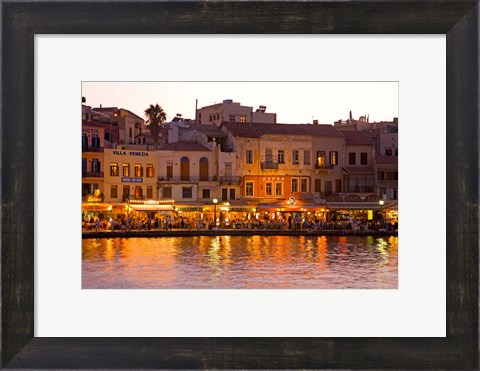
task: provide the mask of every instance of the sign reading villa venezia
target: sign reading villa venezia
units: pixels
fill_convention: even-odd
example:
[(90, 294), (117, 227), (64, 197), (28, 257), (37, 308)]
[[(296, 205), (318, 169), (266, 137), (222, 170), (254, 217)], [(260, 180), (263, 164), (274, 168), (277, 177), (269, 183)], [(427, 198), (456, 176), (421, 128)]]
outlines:
[(122, 177), (122, 182), (126, 182), (141, 183), (143, 182), (143, 178), (138, 178), (126, 177)]
[(114, 155), (127, 156), (127, 152), (129, 156), (149, 156), (148, 152), (129, 151), (128, 151), (114, 151), (113, 152)]

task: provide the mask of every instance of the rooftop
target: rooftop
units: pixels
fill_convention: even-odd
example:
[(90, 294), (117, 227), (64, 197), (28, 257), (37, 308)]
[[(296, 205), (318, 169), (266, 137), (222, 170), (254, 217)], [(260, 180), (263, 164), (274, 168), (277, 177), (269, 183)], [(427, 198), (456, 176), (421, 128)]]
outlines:
[(342, 133), (341, 133), (331, 125), (296, 124), (245, 123), (228, 123), (230, 122), (222, 124), (236, 137), (254, 138), (259, 138), (265, 135), (297, 135), (301, 136), (306, 135), (336, 137), (343, 137)]
[(210, 149), (196, 142), (192, 142), (181, 141), (177, 142), (173, 142), (166, 145), (158, 149), (161, 151), (165, 151), (169, 150), (174, 151), (211, 151)]
[(363, 133), (358, 131), (339, 130), (345, 136), (347, 145), (374, 145), (376, 144)]

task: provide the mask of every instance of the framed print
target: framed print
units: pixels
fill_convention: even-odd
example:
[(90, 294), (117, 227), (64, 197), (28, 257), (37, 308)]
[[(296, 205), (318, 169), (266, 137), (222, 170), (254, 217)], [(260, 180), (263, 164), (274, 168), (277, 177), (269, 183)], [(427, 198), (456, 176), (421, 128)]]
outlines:
[[(2, 1), (2, 121), (1, 132), (2, 162), (1, 289), (2, 317), (1, 366), (7, 368), (98, 368), (107, 369), (182, 368), (265, 369), (286, 368), (325, 369), (338, 368), (478, 368), (478, 97), (479, 75), (478, 30), (479, 10), (477, 1), (432, 1), (276, 2), (116, 2), (42, 2), (30, 3)], [(39, 296), (35, 265), (44, 258), (35, 251), (38, 226), (55, 236), (55, 218), (59, 217), (58, 208), (70, 208), (62, 196), (61, 177), (55, 165), (46, 168), (39, 165), (38, 140), (55, 143), (59, 138), (57, 134), (38, 136), (37, 115), (41, 110), (51, 109), (51, 115), (60, 114), (61, 106), (45, 108), (36, 93), (39, 72), (37, 62), (45, 63), (35, 48), (37, 35), (109, 35), (113, 34), (176, 35), (254, 35), (303, 36), (322, 34), (401, 34), (444, 34), (446, 42), (446, 79), (446, 106), (439, 105), (438, 110), (446, 111), (446, 144), (433, 133), (425, 139), (424, 171), (415, 181), (426, 205), (419, 205), (418, 229), (423, 235), (445, 233), (446, 239), (446, 336), (430, 337), (333, 337), (283, 335), (280, 331), (269, 337), (246, 334), (242, 338), (228, 333), (228, 325), (239, 321), (238, 316), (228, 316), (228, 307), (222, 308), (221, 324), (225, 331), (221, 336), (196, 337), (184, 330), (195, 316), (207, 326), (215, 319), (213, 307), (208, 318), (191, 305), (184, 309), (185, 320), (172, 321), (171, 332), (161, 338), (155, 335), (123, 337), (121, 320), (113, 337), (84, 334), (78, 337), (43, 337), (36, 335), (36, 311), (43, 310), (34, 297)], [(432, 199), (430, 190), (444, 186), (431, 172), (433, 161), (446, 167), (446, 199)], [(216, 50), (192, 54), (181, 51), (197, 67), (202, 59), (225, 64), (228, 59)], [(51, 212), (46, 215), (36, 207), (40, 196), (37, 185), (46, 179), (53, 184), (47, 187)], [(445, 217), (428, 213), (430, 203), (446, 203)], [(106, 317), (113, 311), (93, 302), (88, 311)], [(68, 312), (75, 303), (65, 299), (56, 301), (56, 310)], [(101, 57), (113, 63), (123, 48), (116, 47)], [(446, 147), (446, 159), (434, 154), (439, 146)], [(65, 62), (65, 76), (75, 67)], [(298, 308), (319, 321), (305, 306)], [(408, 312), (414, 314), (422, 309), (413, 305)], [(60, 265), (64, 262), (60, 254), (53, 263)], [(53, 217), (45, 226), (37, 220)], [(59, 325), (66, 327), (69, 323), (58, 317)], [(344, 312), (356, 319), (353, 308)], [(147, 48), (138, 51), (139, 58), (143, 58)], [(146, 312), (139, 310), (128, 322)], [(420, 57), (412, 51), (410, 62)], [(63, 91), (53, 91), (53, 95), (61, 96)], [(436, 223), (423, 223), (426, 217)], [(166, 295), (175, 300), (176, 292)], [(436, 226), (426, 231), (423, 225)], [(241, 53), (237, 58), (247, 60)], [(184, 292), (185, 296), (196, 294)]]

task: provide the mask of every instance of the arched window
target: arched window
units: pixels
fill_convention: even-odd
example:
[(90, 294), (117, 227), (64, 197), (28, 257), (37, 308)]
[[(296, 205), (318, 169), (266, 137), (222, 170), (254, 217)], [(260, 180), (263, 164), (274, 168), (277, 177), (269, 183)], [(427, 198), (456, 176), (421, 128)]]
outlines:
[(202, 157), (199, 162), (200, 164), (200, 181), (208, 181), (208, 160), (206, 157)]
[(189, 179), (189, 158), (185, 156), (181, 158), (180, 163), (181, 163), (180, 174), (181, 174), (180, 179), (183, 181), (188, 181)]

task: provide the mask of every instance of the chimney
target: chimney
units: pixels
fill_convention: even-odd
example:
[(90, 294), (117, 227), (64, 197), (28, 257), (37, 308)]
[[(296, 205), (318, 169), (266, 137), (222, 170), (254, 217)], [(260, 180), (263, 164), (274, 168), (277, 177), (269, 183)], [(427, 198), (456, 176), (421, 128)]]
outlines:
[(318, 119), (314, 119), (313, 122), (314, 125), (318, 125), (319, 121), (318, 123)]

